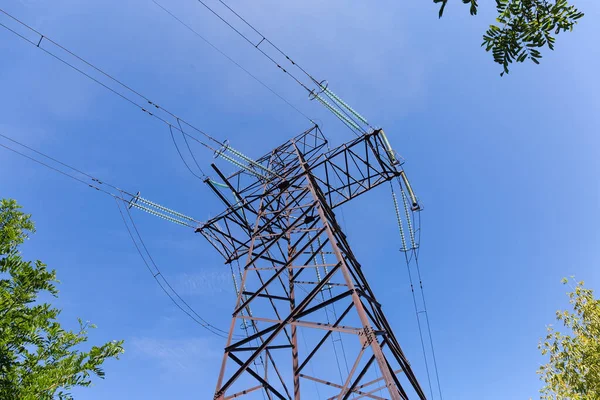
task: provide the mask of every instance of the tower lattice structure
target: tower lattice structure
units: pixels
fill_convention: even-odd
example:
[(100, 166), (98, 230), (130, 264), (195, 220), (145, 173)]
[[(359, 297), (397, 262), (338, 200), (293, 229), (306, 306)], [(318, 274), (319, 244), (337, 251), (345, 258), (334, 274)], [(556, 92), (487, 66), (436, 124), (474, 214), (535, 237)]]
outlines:
[[(227, 177), (214, 163), (213, 167), (223, 184), (207, 178), (206, 182), (226, 205), (226, 210), (197, 229), (220, 253), (231, 267), (237, 295), (214, 396), (214, 400), (225, 400), (241, 398), (308, 399), (320, 397), (330, 399), (425, 399), (425, 395), (387, 320), (379, 303), (336, 218), (334, 209), (389, 180), (405, 177), (397, 156), (391, 149), (383, 132), (378, 129), (330, 150), (319, 126), (315, 126)], [(226, 145), (219, 154), (233, 162), (235, 156), (247, 159), (243, 154), (230, 152)]]

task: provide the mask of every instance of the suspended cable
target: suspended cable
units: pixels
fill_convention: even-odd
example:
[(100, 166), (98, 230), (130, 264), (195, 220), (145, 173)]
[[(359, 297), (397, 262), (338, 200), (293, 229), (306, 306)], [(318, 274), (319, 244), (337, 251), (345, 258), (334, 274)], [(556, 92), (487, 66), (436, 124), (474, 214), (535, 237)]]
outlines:
[[(327, 88), (323, 85), (323, 81), (318, 81), (303, 68), (260, 32), (231, 7), (223, 1), (219, 0), (219, 2), (256, 33), (260, 36), (260, 41), (254, 41), (238, 29), (222, 15), (209, 6), (204, 0), (196, 0), (203, 6), (242, 38), (271, 62), (285, 74), (295, 81), (299, 85), (309, 94), (311, 100), (315, 98)], [(362, 123), (370, 127), (364, 118), (350, 107), (347, 103), (330, 91), (325, 94), (332, 99), (340, 108), (340, 110), (333, 106), (327, 106), (323, 101), (319, 101), (341, 121), (352, 129), (355, 129), (360, 133), (366, 133), (365, 129), (358, 126), (359, 124), (354, 120), (355, 116)], [(298, 77), (288, 70), (263, 49), (263, 43), (269, 44), (289, 62), (294, 67), (298, 68), (308, 78), (310, 83), (304, 83)], [(170, 11), (160, 4), (155, 0), (152, 1), (177, 21), (195, 34), (237, 65), (240, 66), (228, 56), (214, 46), (188, 25)], [(311, 89), (308, 85), (315, 85), (318, 89)], [(350, 125), (346, 120), (352, 121)], [(286, 100), (282, 98), (285, 102), (289, 104)], [(352, 126), (357, 124), (356, 128)], [(253, 75), (246, 71), (249, 75)], [(279, 97), (277, 93), (273, 93)], [(312, 122), (314, 121), (307, 117)]]
[[(331, 343), (333, 348), (340, 380), (340, 382), (344, 382), (342, 371), (338, 354), (333, 334), (330, 335)], [(313, 265), (314, 263), (318, 282), (321, 282), (321, 277), (316, 255), (313, 259)], [(329, 298), (332, 299), (331, 285), (326, 285), (327, 289), (323, 288), (320, 292), (322, 302), (325, 302), (325, 296), (322, 291), (327, 290), (329, 293)], [(324, 270), (326, 276), (328, 273), (325, 258), (322, 250), (318, 252), (320, 253)], [(327, 325), (332, 325), (329, 316), (329, 305), (324, 307)], [(310, 244), (311, 254), (316, 252), (312, 243)], [(319, 236), (317, 236), (318, 244), (319, 248), (322, 248)], [(343, 345), (341, 334), (337, 332), (341, 344)], [(337, 320), (337, 316), (334, 308), (333, 315), (335, 320)], [(312, 241), (311, 235), (308, 233), (308, 240)], [(299, 284), (300, 288), (308, 294), (308, 292)], [(346, 369), (348, 369), (347, 360), (346, 362)], [(344, 359), (346, 359), (345, 352), (344, 353)], [(331, 306), (335, 306), (334, 302)], [(308, 362), (312, 365), (312, 361)]]
[[(177, 224), (192, 228), (195, 228), (202, 223), (195, 219), (140, 197), (139, 193), (135, 195), (129, 192), (123, 190), (103, 180), (98, 179), (91, 175), (59, 160), (39, 151), (16, 140), (0, 132), (0, 136), (20, 146), (53, 162), (71, 170), (84, 177), (88, 178), (92, 182), (87, 182), (84, 180), (36, 159), (0, 143), (2, 147), (50, 169), (86, 185), (87, 186), (119, 199), (126, 203), (128, 206), (136, 208), (158, 217)], [(116, 193), (101, 188), (103, 185), (113, 189)], [(137, 204), (138, 201), (145, 203), (147, 206)], [(130, 199), (125, 199), (122, 194), (126, 194)]]
[(277, 97), (302, 116), (312, 123), (315, 124), (313, 120), (269, 86), (266, 84), (219, 48), (203, 36), (197, 31), (189, 25), (172, 13), (171, 11), (155, 0), (152, 0), (155, 4), (179, 23), (223, 56), (235, 65), (253, 79)]
[[(168, 110), (158, 105), (147, 97), (131, 88), (121, 81), (77, 55), (63, 46), (44, 35), (0, 8), (0, 12), (8, 17), (27, 30), (31, 33), (39, 36), (40, 40), (37, 42), (33, 41), (4, 24), (0, 22), (0, 26), (6, 29), (20, 38), (31, 44), (99, 85), (138, 108), (142, 111), (164, 123), (174, 129), (179, 131), (185, 136), (214, 151), (213, 147), (191, 135), (182, 128), (181, 122), (210, 141), (221, 146), (223, 143), (205, 132), (192, 125)], [(136, 96), (145, 101), (148, 105), (143, 105), (106, 84), (43, 46), (46, 42), (51, 44), (78, 60), (120, 86), (131, 94)], [(163, 112), (176, 121), (177, 125), (154, 113), (150, 110), (151, 106), (155, 109)]]
[(432, 355), (436, 377), (440, 399), (441, 400), (443, 399), (442, 395), (441, 386), (440, 382), (435, 351), (431, 330), (431, 327), (428, 315), (424, 292), (418, 259), (418, 257), (415, 257), (415, 263), (417, 271), (422, 299), (423, 303), (423, 309), (426, 320), (431, 349), (432, 349)]
[[(263, 36), (260, 32), (259, 34), (262, 38), (259, 43), (255, 43), (245, 35), (237, 29), (230, 23), (218, 13), (210, 7), (202, 0), (196, 0), (201, 4), (208, 10), (224, 23), (228, 26), (239, 35), (246, 41), (255, 48), (280, 69), (294, 80), (302, 87), (310, 93), (311, 90), (303, 83), (299, 79), (289, 72), (282, 66), (264, 51), (259, 47), (262, 42), (266, 41), (268, 43), (272, 43)], [(239, 15), (234, 12), (235, 15), (241, 18)], [(258, 31), (252, 27), (257, 33)], [(227, 8), (231, 9), (228, 5)], [(296, 65), (293, 61), (292, 64)], [(288, 60), (292, 60), (288, 58)], [(250, 25), (246, 22), (250, 26)]]
[[(155, 269), (154, 272), (150, 267), (133, 236), (133, 234), (127, 224), (121, 208), (121, 202), (125, 205), (132, 205), (139, 208), (139, 205), (124, 197), (125, 196), (133, 196), (128, 192), (124, 191), (109, 183), (100, 180), (86, 173), (59, 160), (23, 144), (1, 133), (0, 136), (33, 152), (91, 179), (96, 185), (90, 183), (74, 175), (54, 167), (44, 162), (29, 156), (0, 142), (0, 146), (49, 169), (99, 191), (112, 197), (116, 202), (124, 222), (137, 249), (146, 265), (161, 288), (181, 310), (196, 322), (211, 332), (220, 336), (226, 332), (212, 325), (205, 320), (178, 294), (164, 277), (148, 251), (138, 231), (132, 216), (127, 207), (124, 207), (127, 213), (142, 246)], [(192, 218), (181, 214), (143, 198), (134, 196), (133, 198), (147, 204), (183, 217), (194, 222)], [(115, 189), (119, 194), (112, 193), (99, 187), (99, 185), (105, 185)], [(187, 310), (176, 301), (173, 295), (179, 299), (187, 308)], [(168, 292), (166, 288), (170, 289), (172, 294)], [(162, 277), (163, 282), (159, 281)], [(163, 218), (165, 216), (157, 215)]]
[(106, 185), (130, 196), (134, 196), (129, 193), (121, 190), (110, 184), (96, 178), (56, 159), (46, 155), (23, 144), (1, 133), (0, 136), (28, 149), (48, 159), (74, 171), (90, 179), (93, 182), (88, 182), (74, 175), (59, 169), (15, 149), (0, 143), (0, 146), (14, 153), (67, 177), (85, 185), (86, 186), (101, 192), (110, 196), (115, 197), (125, 202), (130, 201), (100, 187), (102, 185)]
[[(345, 350), (344, 343), (342, 339), (341, 333), (338, 332), (339, 339), (346, 368), (347, 374), (349, 374), (350, 373), (349, 366)], [(343, 231), (347, 233), (348, 235), (344, 211), (343, 212), (343, 207), (340, 207), (340, 211), (342, 218), (343, 227)], [(335, 319), (336, 321), (337, 319), (337, 311), (335, 305), (335, 301), (332, 305), (333, 315)], [(330, 299), (332, 298), (331, 287), (331, 286), (328, 287), (329, 291), (329, 295)], [(354, 393), (353, 396), (354, 398)]]
[[(125, 209), (129, 220), (129, 224), (126, 219), (120, 204), (118, 201), (116, 203), (124, 224), (135, 247), (147, 268), (159, 286), (175, 305), (191, 319), (205, 329), (219, 337), (226, 338), (228, 332), (218, 328), (208, 322), (197, 313), (178, 293), (164, 276), (154, 261), (145, 244), (134, 221), (132, 216), (127, 207)], [(150, 264), (146, 258), (147, 256), (150, 261)], [(131, 224), (133, 232), (129, 225)], [(150, 265), (154, 266), (154, 270)]]
[[(229, 263), (230, 270), (236, 296), (239, 296), (240, 290), (238, 286), (237, 279), (235, 273), (233, 269), (233, 263)], [(247, 326), (245, 320), (242, 321), (243, 325), (242, 329), (246, 332), (246, 339), (250, 336), (248, 332)], [(258, 366), (255, 361), (254, 368), (258, 375)], [(262, 356), (260, 354), (259, 359), (262, 366)], [(240, 313), (244, 317), (244, 310), (241, 310)], [(261, 390), (264, 399), (265, 397), (264, 390)], [(254, 326), (254, 330), (257, 331), (253, 323), (249, 325)], [(240, 269), (238, 260), (238, 262), (238, 272)], [(258, 343), (258, 339), (255, 339), (255, 342)], [(247, 306), (249, 311), (251, 309)], [(251, 317), (251, 311), (249, 316)], [(240, 275), (241, 277), (241, 272)]]
[[(419, 312), (412, 278), (412, 274), (411, 272), (408, 258), (406, 256), (406, 252), (404, 252), (406, 258), (406, 262), (409, 279), (413, 301), (414, 306), (415, 314), (417, 321), (420, 339), (421, 343), (425, 366), (430, 392), (433, 396), (433, 391), (431, 381), (426, 349), (420, 320), (419, 316)], [(395, 194), (393, 188), (392, 182), (390, 180), (390, 186), (392, 193), (393, 198), (395, 198)], [(399, 220), (399, 227), (403, 223)]]
[[(170, 124), (168, 127), (170, 132), (170, 136), (179, 156), (186, 167), (192, 175), (202, 181), (204, 181), (204, 178), (196, 174), (190, 167), (183, 156), (175, 139), (173, 132), (172, 126)], [(204, 175), (204, 173), (202, 169), (201, 169), (198, 164), (198, 167), (203, 175)], [(188, 150), (189, 148), (189, 143), (188, 145)], [(185, 140), (185, 134), (183, 137), (184, 137)], [(191, 150), (190, 148), (190, 152), (191, 154)], [(186, 143), (187, 145), (187, 140)]]
[[(419, 211), (421, 207), (409, 207), (407, 200), (407, 196), (404, 192), (404, 188), (401, 180), (397, 180), (400, 189), (406, 218), (406, 224), (409, 229), (411, 242), (411, 246), (407, 247), (406, 241), (404, 237), (404, 231), (403, 224), (395, 192), (393, 186), (393, 181), (390, 181), (390, 187), (400, 234), (402, 243), (402, 248), (401, 250), (404, 254), (409, 280), (418, 327), (430, 392), (433, 397), (433, 388), (422, 324), (421, 323), (420, 314), (424, 314), (427, 330), (433, 363), (433, 370), (435, 374), (438, 392), (441, 400), (443, 399), (439, 377), (439, 374), (431, 330), (425, 298), (418, 259), (419, 243), (415, 238), (415, 230), (413, 229), (414, 211)], [(422, 304), (420, 309), (417, 301), (411, 268), (411, 264), (414, 264), (419, 282), (419, 288)], [(420, 236), (420, 216), (419, 223), (417, 230)], [(415, 199), (414, 193), (410, 198)], [(414, 199), (412, 203), (417, 203)], [(412, 193), (412, 188), (409, 192)], [(413, 214), (411, 219), (411, 213)]]
[[(321, 86), (318, 80), (317, 80), (310, 74), (299, 64), (290, 57), (251, 24), (239, 14), (230, 6), (222, 0), (217, 0), (230, 11), (239, 19), (261, 37), (261, 40), (255, 47), (264, 54), (276, 64), (279, 65), (273, 59), (257, 47), (263, 42), (267, 43), (270, 45), (278, 52), (286, 58), (292, 65), (296, 67), (314, 83)], [(202, 0), (197, 0), (202, 4), (229, 26), (247, 41), (251, 44), (255, 44), (230, 24), (226, 21), (214, 11), (207, 6)]]
[[(31, 33), (40, 37), (36, 43), (13, 29), (2, 23), (0, 25), (12, 33), (83, 75), (87, 78), (103, 87), (138, 108), (142, 111), (164, 123), (172, 129), (179, 130), (183, 135), (192, 139), (213, 151), (216, 151), (213, 147), (191, 135), (184, 130), (181, 125), (182, 122), (189, 127), (202, 135), (211, 142), (222, 145), (223, 143), (203, 131), (188, 123), (173, 113), (157, 104), (139, 92), (138, 92), (106, 72), (46, 36), (0, 8), (0, 12), (7, 16)], [(120, 86), (128, 92), (142, 99), (148, 106), (165, 113), (176, 121), (177, 126), (173, 123), (151, 111), (137, 101), (116, 90), (43, 46), (46, 42), (50, 43), (86, 65)], [(358, 133), (365, 132), (358, 125), (358, 124), (335, 107), (331, 105), (327, 106), (322, 98), (320, 102), (342, 121), (346, 126), (355, 131), (358, 129)], [(292, 77), (310, 93), (314, 93), (310, 89), (277, 63), (261, 49), (256, 48), (285, 72)], [(204, 3), (198, 0), (207, 8), (247, 40), (251, 41)], [(286, 56), (289, 61), (296, 65), (290, 58)]]
[[(443, 399), (437, 363), (436, 354), (431, 331), (431, 325), (429, 319), (427, 307), (421, 275), (420, 268), (419, 259), (418, 255), (420, 250), (421, 220), (421, 212), (420, 214), (421, 206), (417, 210), (416, 215), (418, 216), (416, 232), (419, 236), (417, 239), (417, 247), (413, 250), (414, 254), (414, 263), (416, 267), (417, 273), (423, 305), (423, 309), (426, 321), (430, 344), (432, 351), (432, 356), (438, 389), (439, 395), (441, 400)], [(413, 220), (415, 213), (413, 210)]]
[[(96, 178), (86, 173), (32, 148), (21, 143), (5, 135), (0, 133), (0, 136), (17, 144), (48, 159), (90, 179), (90, 183), (74, 175), (61, 170), (12, 148), (0, 143), (0, 146), (12, 152), (37, 163), (49, 169), (59, 173), (87, 186), (122, 201), (131, 207), (134, 207), (150, 214), (174, 223), (191, 228), (195, 228), (201, 224), (199, 221), (139, 197), (139, 193), (134, 195), (102, 180)], [(101, 188), (102, 184), (112, 188), (120, 194), (117, 194)], [(138, 200), (144, 202), (151, 207), (148, 207), (137, 204)], [(124, 198), (123, 194), (127, 195), (129, 199)]]
[(187, 139), (187, 135), (183, 134), (183, 129), (182, 127), (179, 119), (177, 119), (177, 122), (179, 127), (182, 134), (182, 137), (195, 164), (202, 174), (202, 175), (206, 176), (206, 175), (203, 170), (200, 166), (191, 148)]

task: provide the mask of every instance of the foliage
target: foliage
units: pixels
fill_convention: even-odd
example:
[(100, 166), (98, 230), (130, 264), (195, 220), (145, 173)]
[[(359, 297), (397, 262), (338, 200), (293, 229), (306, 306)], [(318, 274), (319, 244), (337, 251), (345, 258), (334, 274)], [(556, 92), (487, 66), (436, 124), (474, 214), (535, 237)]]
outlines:
[(34, 230), (30, 215), (24, 214), (14, 200), (1, 200), (0, 205), (0, 398), (4, 400), (73, 399), (68, 391), (73, 387), (90, 385), (92, 375), (104, 378), (104, 373), (101, 367), (104, 361), (109, 358), (117, 358), (123, 352), (122, 341), (112, 341), (99, 347), (93, 346), (88, 352), (79, 350), (80, 345), (87, 341), (87, 329), (96, 327), (79, 320), (80, 328), (77, 332), (63, 330), (57, 319), (61, 311), (38, 300), (38, 294), (45, 292), (55, 297), (58, 293), (56, 286), (56, 273), (40, 261), (31, 262), (23, 260), (19, 248)]
[[(539, 347), (543, 355), (550, 355), (550, 360), (537, 371), (545, 385), (541, 391), (543, 400), (558, 399), (583, 400), (592, 399), (600, 399), (600, 300), (594, 298), (593, 291), (585, 288), (583, 282), (578, 282), (572, 292), (568, 293), (573, 311), (557, 311), (556, 316), (557, 320), (561, 321), (570, 334), (564, 334), (549, 326), (546, 338), (540, 342)], [(563, 279), (563, 283), (568, 283), (567, 279)]]
[[(585, 15), (565, 0), (556, 0), (552, 2), (548, 0), (496, 0), (496, 6), (498, 14), (496, 20), (499, 25), (491, 25), (484, 35), (482, 44), (488, 52), (491, 51), (495, 62), (502, 65), (503, 69), (501, 76), (509, 72), (508, 65), (514, 62), (522, 62), (530, 60), (537, 65), (542, 57), (540, 50), (546, 46), (553, 51), (556, 37), (560, 32), (573, 31), (574, 24)], [(461, 0), (466, 4), (470, 4), (470, 15), (476, 15), (478, 6), (477, 0)], [(442, 16), (448, 0), (434, 0), (435, 3), (441, 3), (439, 16)]]
[[(478, 5), (477, 0), (463, 0), (461, 1), (465, 4), (470, 4), (470, 11), (471, 15), (476, 15), (477, 13), (477, 9)], [(441, 3), (440, 9), (439, 12), (439, 17), (441, 18), (442, 17), (448, 0), (433, 0), (435, 4), (436, 3)]]

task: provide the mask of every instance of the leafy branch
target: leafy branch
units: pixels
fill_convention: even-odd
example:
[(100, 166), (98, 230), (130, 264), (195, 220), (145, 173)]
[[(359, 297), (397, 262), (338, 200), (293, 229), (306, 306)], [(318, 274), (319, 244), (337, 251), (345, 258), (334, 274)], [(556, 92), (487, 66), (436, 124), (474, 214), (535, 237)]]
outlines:
[[(550, 357), (548, 363), (540, 367), (538, 373), (545, 385), (541, 390), (541, 398), (545, 400), (562, 399), (583, 400), (600, 398), (600, 300), (596, 299), (592, 290), (585, 288), (583, 282), (576, 282), (576, 285), (568, 295), (572, 310), (556, 311), (556, 319), (562, 323), (564, 329), (560, 331), (551, 326), (547, 327), (547, 335), (538, 345), (542, 355)], [(569, 282), (564, 278), (564, 284)]]
[[(575, 25), (585, 14), (565, 0), (556, 0), (552, 2), (548, 0), (496, 0), (496, 6), (498, 14), (497, 25), (492, 24), (483, 36), (482, 46), (488, 52), (492, 52), (494, 61), (502, 66), (501, 76), (509, 73), (509, 64), (516, 62), (524, 62), (529, 60), (538, 65), (542, 57), (540, 49), (547, 47), (553, 51), (557, 35), (562, 32), (572, 31)], [(462, 0), (464, 4), (470, 4), (470, 15), (476, 15), (478, 5), (476, 0)], [(448, 0), (434, 0), (434, 3), (441, 3), (438, 16), (442, 16)]]
[(105, 377), (101, 367), (105, 360), (118, 357), (123, 352), (122, 341), (112, 341), (99, 346), (93, 346), (89, 351), (82, 351), (81, 347), (88, 340), (88, 330), (96, 326), (79, 321), (80, 327), (76, 332), (64, 330), (58, 321), (60, 311), (49, 304), (39, 302), (38, 295), (43, 292), (58, 296), (56, 273), (40, 261), (24, 261), (18, 247), (35, 231), (30, 215), (22, 213), (15, 200), (0, 200), (0, 398), (4, 400), (32, 400), (73, 399), (68, 390), (78, 386), (83, 387), (90, 385), (92, 376)]

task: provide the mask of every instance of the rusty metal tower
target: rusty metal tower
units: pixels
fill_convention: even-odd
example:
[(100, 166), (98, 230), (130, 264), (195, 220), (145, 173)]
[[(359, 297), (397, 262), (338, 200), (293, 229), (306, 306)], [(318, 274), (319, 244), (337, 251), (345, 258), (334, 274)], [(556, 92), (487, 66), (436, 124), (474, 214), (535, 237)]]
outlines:
[[(384, 183), (394, 181), (400, 187), (405, 213), (403, 218), (393, 188), (392, 194), (414, 299), (415, 295), (409, 265), (416, 262), (418, 245), (411, 213), (420, 209), (400, 162), (381, 129), (374, 129), (364, 118), (328, 89), (326, 82), (316, 80), (226, 4), (218, 0), (261, 38), (253, 46), (305, 89), (358, 137), (331, 150), (317, 125), (255, 160), (200, 130), (5, 12), (0, 10), (35, 41), (3, 25), (18, 36), (96, 82), (167, 126), (176, 147), (173, 131), (180, 132), (192, 157), (193, 153), (187, 142), (188, 137), (235, 166), (235, 172), (227, 174), (213, 163), (215, 178), (201, 178), (227, 207), (222, 213), (204, 223), (106, 183), (26, 146), (29, 150), (71, 170), (69, 174), (26, 155), (30, 159), (113, 197), (119, 206), (120, 202), (199, 232), (217, 249), (230, 267), (237, 295), (214, 396), (214, 400), (249, 399), (309, 400), (314, 398), (339, 399), (426, 399), (425, 395), (366, 278), (335, 215), (336, 208)], [(299, 69), (309, 81), (305, 84), (283, 67), (284, 61)], [(214, 333), (214, 327), (192, 310), (191, 318)], [(149, 267), (155, 279), (159, 277), (173, 290), (153, 262), (156, 272)], [(424, 297), (421, 312), (415, 307), (420, 330), (419, 313), (426, 313)], [(342, 356), (344, 369), (336, 361)], [(249, 43), (254, 43), (235, 28)], [(275, 52), (275, 58), (265, 52)]]
[[(254, 161), (225, 145), (217, 154), (239, 166), (244, 159), (246, 166), (227, 177), (214, 163), (213, 168), (223, 182), (207, 179), (206, 183), (225, 204), (226, 210), (197, 229), (220, 252), (232, 269), (237, 295), (215, 393), (214, 399), (259, 398), (258, 391), (269, 399), (305, 399), (314, 397), (314, 390), (328, 399), (426, 399), (424, 394), (367, 280), (360, 264), (355, 257), (334, 212), (337, 207), (383, 183), (396, 179), (410, 189), (400, 162), (388, 143), (383, 130), (376, 130), (329, 150), (326, 139), (317, 125)], [(336, 371), (330, 347), (340, 346), (342, 340), (346, 371)], [(411, 195), (414, 209), (419, 207)]]

